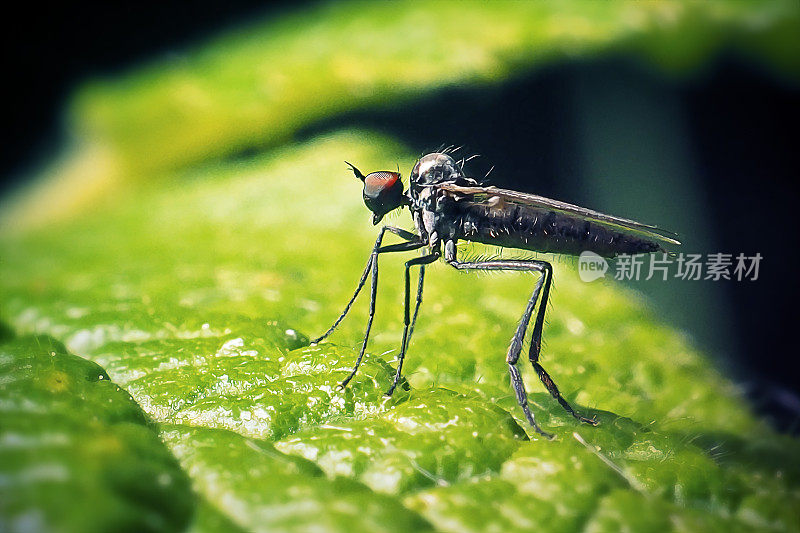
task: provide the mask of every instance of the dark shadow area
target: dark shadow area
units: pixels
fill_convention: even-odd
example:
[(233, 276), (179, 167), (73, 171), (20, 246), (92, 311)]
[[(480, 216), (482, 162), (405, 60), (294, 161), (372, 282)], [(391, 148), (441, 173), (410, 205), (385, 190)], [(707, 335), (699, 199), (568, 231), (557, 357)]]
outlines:
[(13, 330), (9, 325), (4, 322), (0, 320), (0, 345), (10, 341), (15, 338), (15, 334)]
[(791, 437), (770, 435), (769, 439), (743, 439), (739, 436), (724, 432), (714, 432), (690, 434), (672, 434), (685, 442), (689, 442), (702, 449), (718, 464), (722, 466), (736, 466), (762, 473), (768, 478), (778, 473), (781, 478), (785, 479), (788, 486), (795, 486), (800, 480), (800, 455), (791, 451), (794, 443)]
[[(451, 86), (416, 98), (410, 97), (403, 104), (353, 111), (319, 122), (296, 135), (298, 140), (311, 138), (321, 133), (341, 128), (358, 127), (385, 133), (400, 139), (422, 155), (451, 145), (461, 147), (459, 154), (468, 156), (478, 155), (467, 164), (468, 174), (481, 179), (491, 170), (487, 181), (493, 184), (553, 196), (563, 195), (562, 176), (579, 174), (580, 165), (575, 156), (576, 136), (568, 124), (572, 121), (569, 94), (571, 69), (561, 66), (546, 68), (530, 76), (512, 81), (500, 86)], [(410, 169), (400, 169), (406, 179)]]

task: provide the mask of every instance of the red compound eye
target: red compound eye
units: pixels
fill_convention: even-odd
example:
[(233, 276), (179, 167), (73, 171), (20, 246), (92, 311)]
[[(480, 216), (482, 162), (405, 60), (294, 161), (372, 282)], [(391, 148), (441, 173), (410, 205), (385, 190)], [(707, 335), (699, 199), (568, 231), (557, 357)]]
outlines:
[(380, 171), (371, 173), (364, 178), (364, 194), (369, 197), (376, 198), (386, 191), (394, 187), (397, 183), (400, 177), (399, 173), (386, 171)]
[(377, 224), (385, 214), (406, 204), (402, 183), (399, 172), (381, 171), (373, 172), (366, 176), (353, 165), (345, 161), (357, 178), (363, 182), (363, 199), (366, 205), (373, 213), (373, 224)]

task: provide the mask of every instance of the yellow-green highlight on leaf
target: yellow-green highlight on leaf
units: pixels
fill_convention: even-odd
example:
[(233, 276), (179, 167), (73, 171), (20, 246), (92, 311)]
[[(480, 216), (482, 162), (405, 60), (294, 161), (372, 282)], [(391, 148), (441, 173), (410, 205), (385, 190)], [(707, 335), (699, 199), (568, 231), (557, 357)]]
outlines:
[[(367, 315), (366, 301), (359, 301), (330, 342), (307, 347), (308, 339), (326, 330), (348, 299), (365, 264), (375, 231), (360, 198), (360, 185), (340, 162), (344, 157), (366, 168), (409, 168), (415, 157), (393, 140), (367, 131), (342, 131), (284, 147), (248, 159), (181, 170), (98, 211), (24, 235), (0, 234), (0, 313), (15, 333), (49, 333), (81, 356), (102, 365), (112, 380), (126, 388), (148, 416), (162, 425), (162, 436), (194, 484), (197, 532), (225, 521), (246, 530), (306, 530), (312, 521), (339, 532), (432, 527), (439, 531), (543, 531), (663, 528), (665, 512), (673, 529), (799, 529), (794, 510), (800, 502), (800, 448), (795, 438), (780, 436), (751, 414), (738, 389), (693, 348), (684, 336), (657, 322), (638, 296), (610, 283), (583, 284), (569, 263), (557, 262), (542, 361), (575, 407), (601, 421), (597, 428), (578, 424), (546, 393), (531, 369), (521, 362), (532, 408), (543, 426), (558, 436), (551, 442), (528, 435), (508, 382), (504, 351), (535, 280), (530, 275), (466, 276), (439, 264), (429, 270), (424, 304), (405, 365), (407, 385), (385, 400), (402, 331), (402, 257), (382, 257), (375, 331), (361, 372), (345, 392), (336, 387), (356, 359)], [(390, 223), (411, 226), (405, 213)]]

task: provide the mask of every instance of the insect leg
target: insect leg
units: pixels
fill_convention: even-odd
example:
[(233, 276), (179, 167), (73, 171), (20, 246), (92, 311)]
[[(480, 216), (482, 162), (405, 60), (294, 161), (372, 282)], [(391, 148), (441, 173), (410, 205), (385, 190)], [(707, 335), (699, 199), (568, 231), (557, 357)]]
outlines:
[(554, 435), (544, 431), (537, 423), (528, 405), (527, 394), (520, 374), (515, 364), (509, 363), (509, 371), (511, 378), (512, 386), (516, 395), (518, 403), (521, 407), (528, 421), (537, 433), (549, 439), (553, 439)]
[[(543, 435), (548, 436), (537, 424), (527, 404), (527, 398), (522, 380), (516, 366), (522, 347), (526, 331), (538, 299), (541, 292), (543, 296), (536, 318), (532, 343), (540, 348), (544, 316), (552, 275), (552, 268), (550, 264), (543, 261), (527, 260), (504, 260), (469, 262), (460, 262), (452, 258), (447, 262), (459, 270), (492, 270), (535, 271), (541, 274), (537, 282), (524, 313), (512, 338), (507, 355), (507, 361), (512, 382), (519, 403), (528, 420), (536, 431)], [(562, 406), (569, 405), (561, 396), (551, 378), (537, 362), (532, 360), (534, 368), (548, 390), (559, 402)], [(582, 421), (590, 421), (578, 415), (569, 406), (568, 411)], [(536, 353), (538, 357), (538, 347)]]
[(541, 301), (535, 321), (529, 351), (529, 359), (534, 369), (542, 382), (548, 391), (559, 403), (565, 410), (578, 420), (595, 426), (598, 424), (597, 420), (585, 417), (577, 413), (568, 402), (564, 399), (555, 383), (545, 369), (538, 363), (541, 347), (541, 340), (545, 313), (553, 274), (551, 265), (545, 262), (546, 268), (542, 275), (546, 278), (543, 289)]
[(422, 301), (423, 287), (424, 283), (425, 265), (421, 265), (419, 270), (417, 292), (415, 302), (415, 306), (414, 311), (411, 322), (408, 338), (408, 343), (410, 343), (411, 338), (413, 334), (419, 311)]
[(385, 253), (407, 251), (417, 249), (423, 246), (422, 242), (408, 242), (385, 246), (380, 246), (375, 249), (372, 255), (372, 272), (369, 311), (369, 315), (362, 346), (353, 369), (350, 373), (340, 384), (340, 388), (345, 388), (350, 381), (356, 374), (364, 356), (368, 341), (374, 317), (377, 292), (378, 278), (378, 254)]
[[(410, 270), (411, 266), (420, 265), (421, 270), (426, 265), (435, 261), (440, 257), (440, 253), (433, 253), (410, 260), (405, 263), (405, 286), (404, 309), (404, 327), (400, 353), (398, 357), (398, 364), (395, 377), (391, 386), (385, 395), (391, 396), (399, 383), (402, 375), (402, 367), (409, 340), (409, 330), (411, 322), (410, 317)], [(420, 274), (417, 299), (417, 307), (415, 310), (415, 318), (421, 299), (423, 276)]]
[(535, 287), (510, 343), (506, 359), (511, 377), (512, 386), (514, 390), (519, 404), (529, 422), (536, 432), (549, 439), (555, 438), (552, 434), (543, 431), (536, 421), (529, 407), (528, 402), (527, 395), (522, 378), (516, 365), (518, 361), (528, 324), (540, 292), (544, 278), (540, 277)]
[(317, 344), (329, 336), (338, 326), (348, 313), (365, 283), (373, 264), (376, 260), (377, 252), (381, 245), (382, 240), (386, 231), (389, 231), (409, 241), (414, 241), (418, 240), (418, 236), (403, 229), (389, 226), (384, 226), (381, 230), (377, 238), (374, 246), (364, 270), (358, 283), (355, 291), (343, 311), (330, 328), (321, 336), (311, 341), (312, 344)]

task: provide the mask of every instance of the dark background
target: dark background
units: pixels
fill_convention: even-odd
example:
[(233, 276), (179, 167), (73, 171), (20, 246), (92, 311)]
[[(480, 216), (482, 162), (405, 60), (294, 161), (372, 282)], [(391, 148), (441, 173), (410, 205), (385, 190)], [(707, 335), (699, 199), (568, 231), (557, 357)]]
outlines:
[[(493, 165), (492, 183), (534, 192), (669, 228), (680, 233), (686, 253), (760, 253), (763, 257), (759, 281), (636, 283), (670, 322), (689, 332), (740, 384), (757, 409), (786, 431), (800, 431), (800, 363), (797, 358), (795, 297), (798, 293), (797, 180), (800, 170), (796, 136), (800, 111), (798, 86), (736, 56), (722, 54), (696, 74), (673, 77), (627, 57), (605, 57), (548, 67), (497, 88), (451, 88), (417, 102), (346, 114), (302, 132), (299, 138), (337, 126), (356, 124), (388, 131), (421, 153), (435, 149), (443, 143), (465, 145), (465, 152), (482, 155), (471, 166), (481, 176)], [(287, 2), (193, 3), (190, 8), (174, 1), (131, 5), (19, 6), (22, 13), (9, 20), (3, 37), (7, 60), (6, 140), (2, 143), (0, 195), (21, 184), (21, 178), (59, 150), (63, 140), (62, 111), (72, 89), (87, 79), (122, 72), (150, 58), (184, 48), (254, 18), (275, 15), (288, 8)]]

